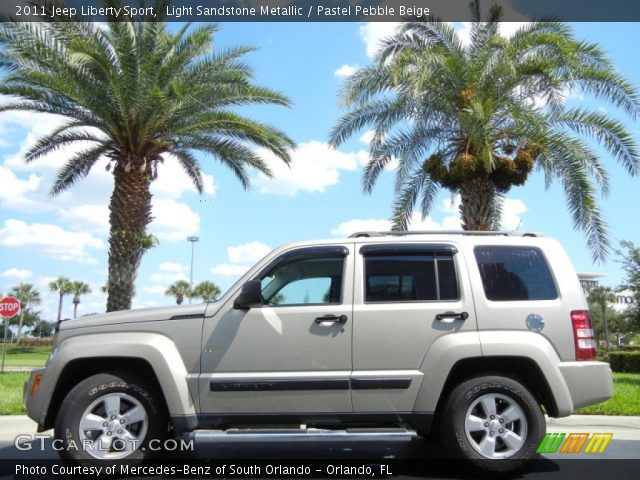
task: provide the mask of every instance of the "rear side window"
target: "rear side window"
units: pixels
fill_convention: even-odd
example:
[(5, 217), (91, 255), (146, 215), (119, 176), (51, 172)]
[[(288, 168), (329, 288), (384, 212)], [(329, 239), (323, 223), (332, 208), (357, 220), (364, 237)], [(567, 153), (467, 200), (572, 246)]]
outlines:
[(458, 284), (452, 253), (446, 252), (411, 251), (407, 252), (388, 252), (381, 251), (365, 253), (365, 302), (435, 301), (440, 300), (455, 300), (459, 299)]
[(474, 249), (475, 256), (479, 269), (486, 298), (493, 301), (544, 300), (556, 299), (558, 296), (554, 280), (547, 263), (542, 253), (538, 248), (526, 247), (479, 246)]

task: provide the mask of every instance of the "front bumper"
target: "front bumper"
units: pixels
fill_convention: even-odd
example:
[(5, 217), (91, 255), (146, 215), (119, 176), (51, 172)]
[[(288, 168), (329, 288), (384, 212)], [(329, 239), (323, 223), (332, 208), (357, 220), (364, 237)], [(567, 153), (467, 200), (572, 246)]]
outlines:
[(608, 363), (592, 361), (580, 361), (578, 362), (563, 362), (559, 366), (562, 375), (569, 390), (573, 403), (574, 410), (579, 408), (598, 403), (608, 400), (613, 395), (613, 385), (612, 372)]
[[(46, 379), (45, 373), (46, 369), (44, 368), (32, 370), (29, 378), (23, 387), (23, 405), (28, 417), (38, 423), (38, 430), (39, 432), (44, 430), (43, 426), (45, 421), (49, 399), (42, 389), (43, 383)], [(43, 378), (38, 389), (33, 396), (31, 393), (33, 384), (37, 375), (42, 375)]]

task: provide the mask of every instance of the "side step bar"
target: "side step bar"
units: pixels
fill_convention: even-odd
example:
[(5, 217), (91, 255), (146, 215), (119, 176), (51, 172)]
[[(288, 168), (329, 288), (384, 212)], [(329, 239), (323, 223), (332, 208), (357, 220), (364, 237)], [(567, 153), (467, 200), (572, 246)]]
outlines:
[(409, 441), (418, 434), (414, 431), (402, 428), (389, 428), (375, 429), (357, 428), (342, 430), (336, 430), (309, 428), (292, 429), (239, 429), (217, 430), (196, 430), (190, 433), (190, 437), (197, 443), (219, 442), (228, 443), (261, 442), (320, 442), (333, 441), (340, 442), (363, 441), (376, 441), (393, 442)]

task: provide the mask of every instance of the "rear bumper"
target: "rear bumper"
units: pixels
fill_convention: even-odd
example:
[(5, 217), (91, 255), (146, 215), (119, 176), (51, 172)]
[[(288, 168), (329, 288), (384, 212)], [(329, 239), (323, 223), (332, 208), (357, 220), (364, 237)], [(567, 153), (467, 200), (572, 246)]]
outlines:
[(595, 361), (589, 362), (580, 361), (582, 362), (564, 362), (560, 363), (559, 368), (562, 375), (569, 390), (573, 405), (574, 410), (578, 408), (602, 402), (607, 400), (612, 396), (613, 388), (612, 372), (608, 363)]

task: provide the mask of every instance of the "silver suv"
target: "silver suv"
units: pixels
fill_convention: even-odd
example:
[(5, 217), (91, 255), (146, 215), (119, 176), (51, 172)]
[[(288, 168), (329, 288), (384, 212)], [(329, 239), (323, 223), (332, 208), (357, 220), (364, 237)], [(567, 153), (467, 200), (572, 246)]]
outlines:
[[(64, 446), (84, 445), (60, 451), (63, 456), (74, 461), (140, 459), (146, 455), (145, 444), (169, 434), (192, 436), (197, 442), (224, 439), (311, 439), (335, 436), (379, 439), (436, 432), (449, 452), (491, 470), (516, 470), (532, 460), (545, 431), (544, 412), (552, 417), (568, 416), (579, 407), (604, 401), (612, 395), (612, 378), (609, 364), (595, 361), (596, 346), (586, 302), (576, 274), (564, 250), (556, 241), (533, 234), (489, 232), (360, 232), (347, 239), (294, 243), (276, 249), (255, 265), (218, 301), (195, 305), (118, 312), (60, 322), (46, 368), (34, 371), (25, 388), (25, 409), (42, 431), (52, 428)], [(277, 434), (259, 425), (282, 425)]]

